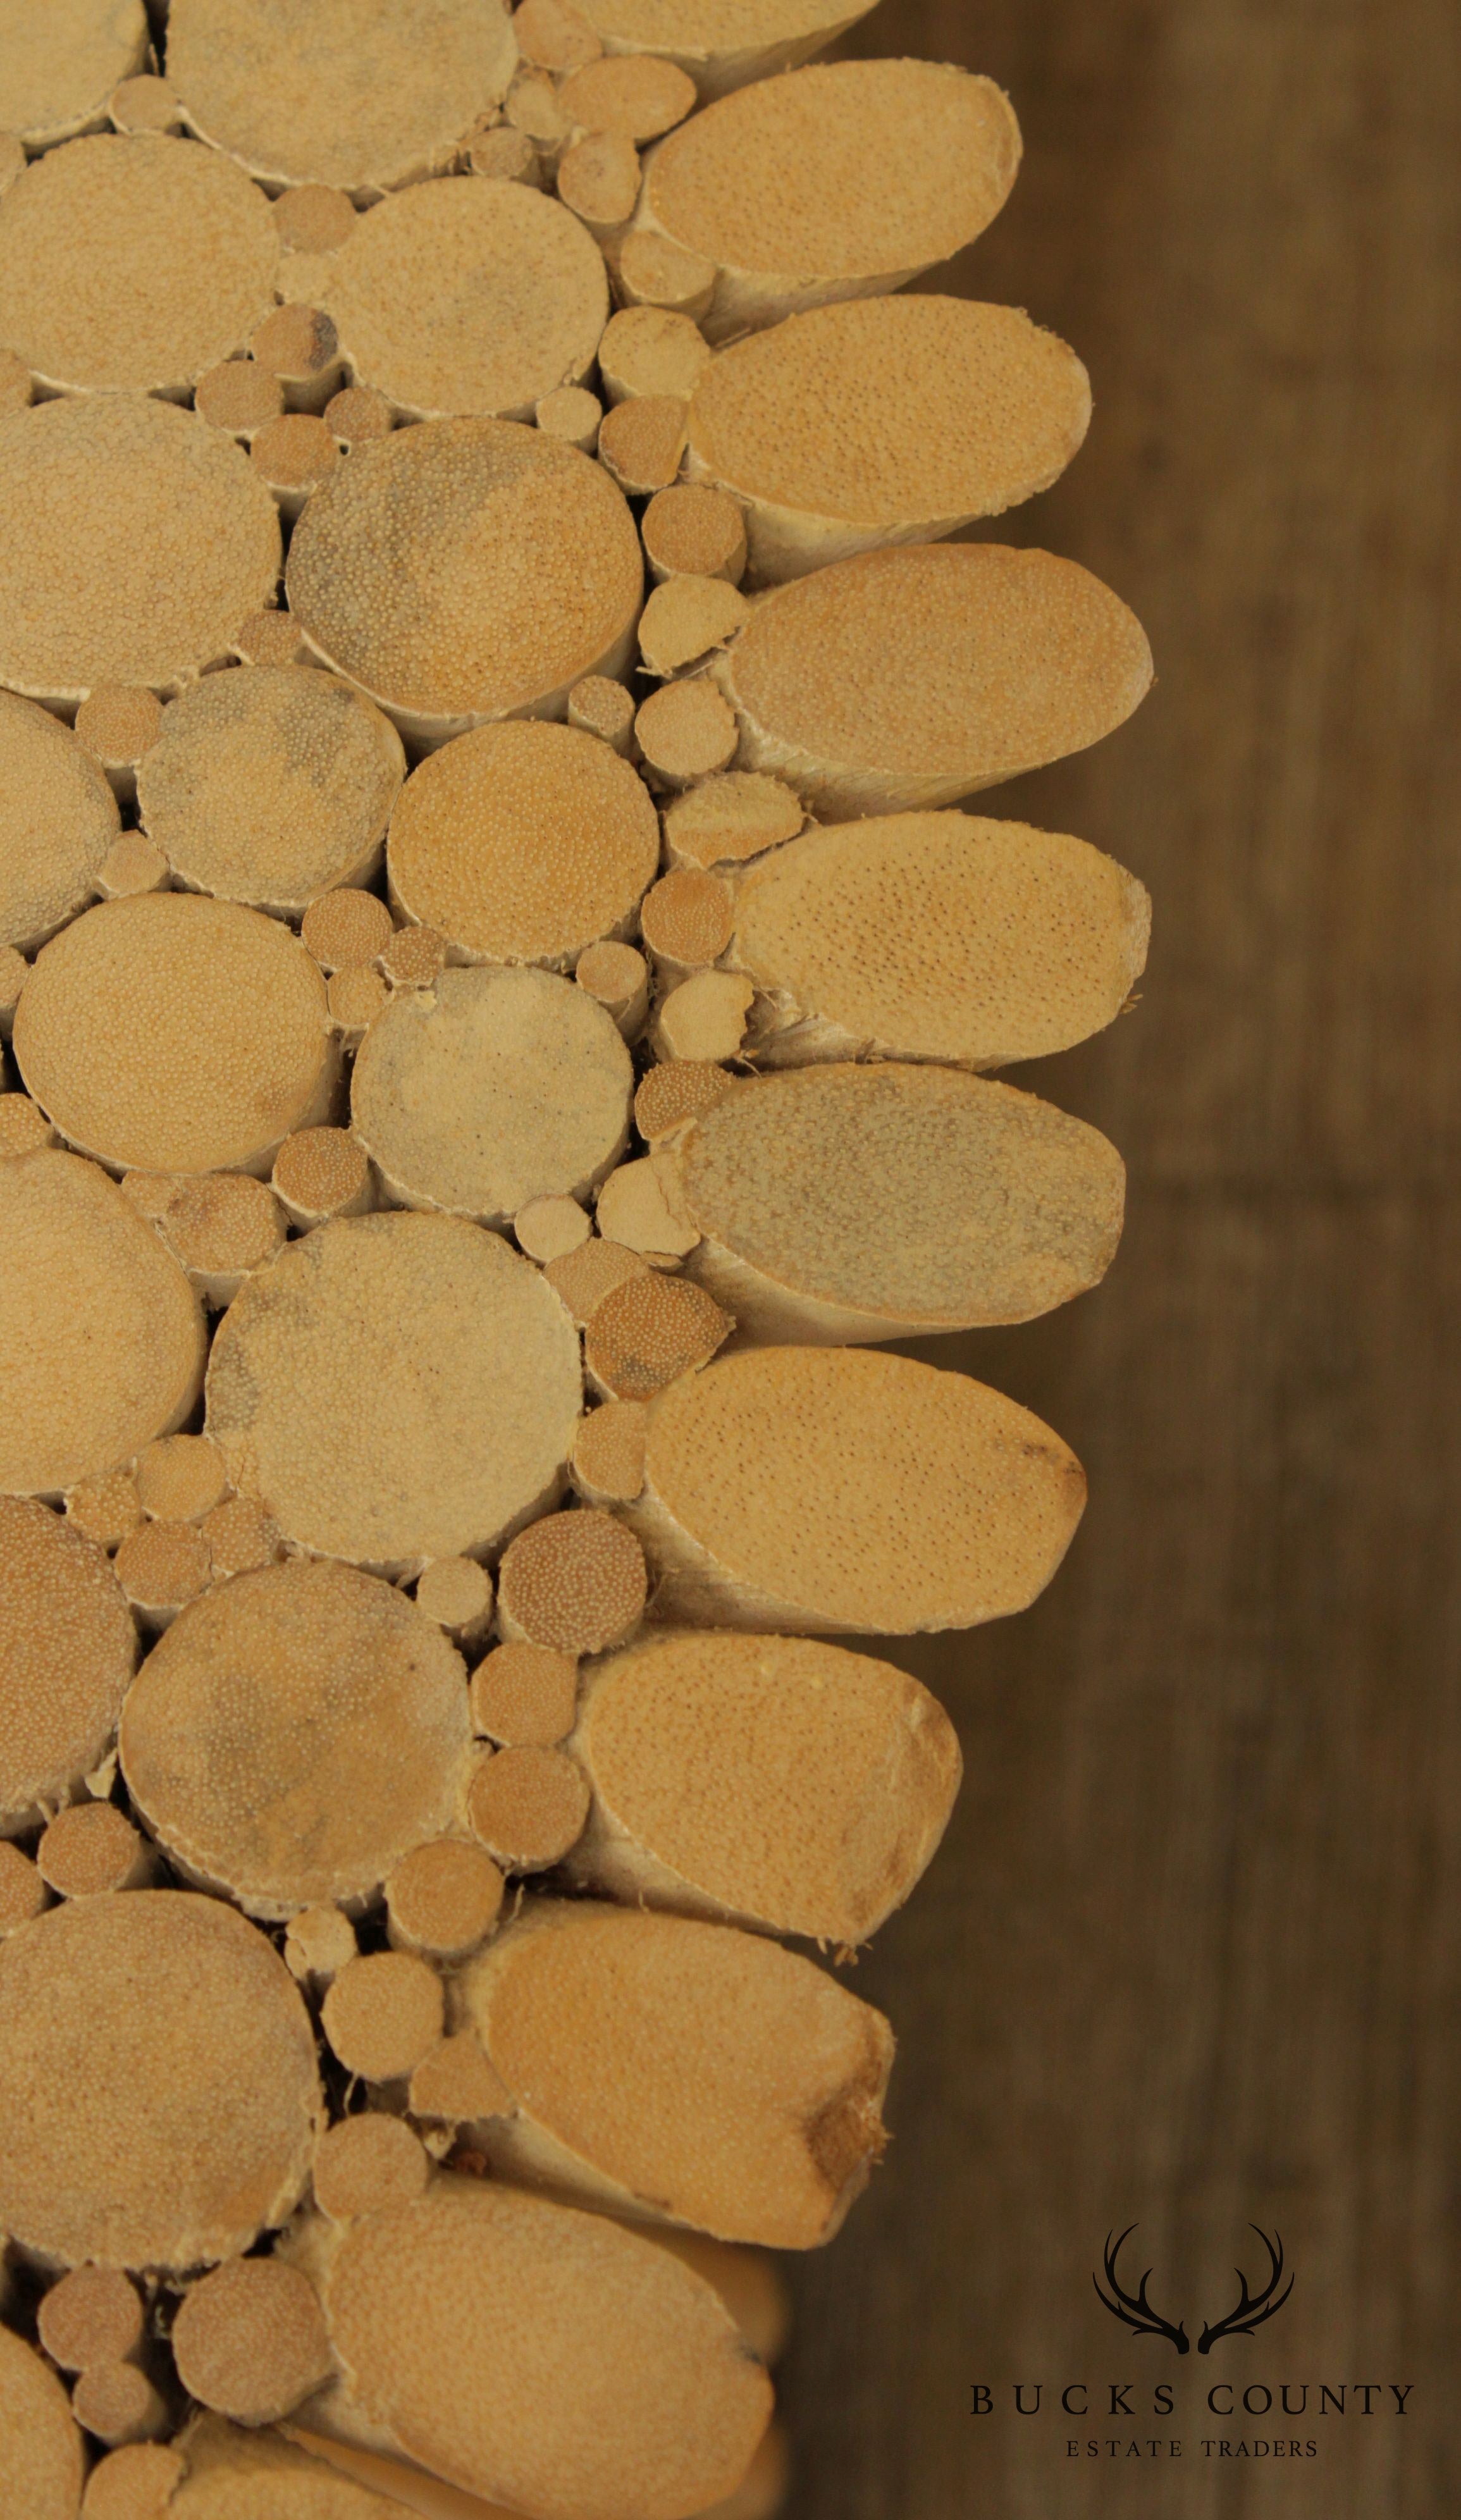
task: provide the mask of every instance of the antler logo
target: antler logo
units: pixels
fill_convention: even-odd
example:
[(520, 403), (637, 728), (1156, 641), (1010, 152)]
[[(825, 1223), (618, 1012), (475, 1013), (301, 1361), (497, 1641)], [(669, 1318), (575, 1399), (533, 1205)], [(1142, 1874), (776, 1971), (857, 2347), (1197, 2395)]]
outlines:
[[(1269, 2277), (1258, 2292), (1251, 2292), (1243, 2269), (1234, 2268), (1241, 2287), (1239, 2300), (1232, 2311), (1216, 2323), (1204, 2323), (1196, 2350), (1207, 2356), (1215, 2344), (1234, 2335), (1251, 2335), (1283, 2307), (1293, 2289), (1294, 2275), (1284, 2284), (1285, 2262), (1281, 2236), (1276, 2230), (1271, 2239), (1260, 2227), (1252, 2225), (1269, 2259)], [(1092, 2278), (1097, 2295), (1112, 2316), (1136, 2334), (1165, 2338), (1183, 2357), (1191, 2350), (1184, 2321), (1173, 2322), (1154, 2307), (1147, 2295), (1152, 2270), (1146, 2270), (1134, 2296), (1124, 2288), (1117, 2272), (1120, 2252), (1135, 2228), (1133, 2224), (1117, 2238), (1108, 2233), (1103, 2260), (1107, 2290), (1097, 2275)]]

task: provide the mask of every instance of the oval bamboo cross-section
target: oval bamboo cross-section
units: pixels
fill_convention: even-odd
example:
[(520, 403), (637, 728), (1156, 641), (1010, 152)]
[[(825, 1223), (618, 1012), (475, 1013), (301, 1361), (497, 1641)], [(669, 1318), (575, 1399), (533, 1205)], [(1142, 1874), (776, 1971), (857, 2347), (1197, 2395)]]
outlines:
[(378, 868), (387, 824), (407, 770), (397, 730), (366, 698), (313, 668), (251, 665), (206, 677), (184, 693), (164, 713), (159, 740), (144, 758), (137, 781), (140, 820), (186, 887), (279, 914), (300, 915), (322, 892), (365, 882)]
[(790, 1631), (905, 1634), (975, 1625), (1028, 1607), (1058, 1568), (1085, 1508), (1085, 1478), (1073, 1454), (1036, 1416), (970, 1377), (873, 1350), (779, 1347), (724, 1357), (649, 1402), (645, 1493), (623, 1511), (660, 1580), (655, 1612), (662, 1621)]
[(69, 1154), (45, 1148), (0, 1166), (0, 1492), (53, 1497), (123, 1467), (148, 1444), (182, 1423), (196, 1400), (207, 1350), (201, 1307), (182, 1269), (116, 1185), (100, 1169)]
[(886, 1663), (812, 1640), (686, 1631), (646, 1637), (591, 1672), (571, 1746), (592, 1781), (593, 1801), (588, 1828), (566, 1861), (572, 1879), (618, 1900), (847, 1946), (864, 1941), (909, 1894), (938, 1847), (957, 1791), (962, 1767), (956, 1733), (940, 1704), (920, 1684)]
[(241, 350), (272, 308), (281, 243), (267, 202), (256, 186), (227, 160), (177, 138), (110, 134), (81, 138), (36, 160), (0, 202), (0, 338), (22, 354), (36, 380), (51, 390), (165, 392), (180, 397), (209, 369)]
[(0, 10), (0, 48), (5, 63), (4, 127), (35, 150), (52, 148), (59, 141), (101, 124), (115, 87), (146, 66), (151, 35), (143, 0), (49, 0), (45, 8), (32, 7), (29, 0), (5, 0)]
[(499, 105), (511, 79), (517, 52), (503, 0), (332, 0), (328, 11), (299, 9), (294, 0), (174, 0), (167, 24), (166, 72), (190, 127), (276, 190), (287, 185), (319, 184), (337, 187), (359, 202), (451, 169), (464, 134)]
[(429, 1558), (483, 1552), (556, 1496), (582, 1404), (577, 1335), (560, 1302), (531, 1264), (474, 1226), (442, 1216), (383, 1214), (330, 1224), (288, 1245), (272, 1267), (249, 1282), (220, 1324), (208, 1368), (208, 1431), (219, 1441), (235, 1483), (263, 1498), (288, 1539), (306, 1552), (352, 1560), (388, 1575), (415, 1574)]
[(0, 2327), (0, 2507), (22, 2520), (78, 2520), (83, 2476), (83, 2444), (66, 2394), (54, 2371), (19, 2335)]
[(38, 1502), (0, 1495), (0, 1836), (24, 1830), (80, 1794), (84, 1778), (100, 1766), (111, 1739), (137, 1657), (137, 1637), (123, 1592), (103, 1551)]
[(894, 2045), (887, 2020), (808, 1960), (722, 1925), (593, 1903), (540, 1901), (465, 1970), (460, 1999), (485, 2051), (515, 2099), (514, 2113), (474, 2128), (473, 2140), (501, 2165), (632, 2214), (689, 2224), (722, 2238), (795, 2249), (818, 2246), (833, 2235), (883, 2148), (881, 2109)]
[(340, 347), (356, 381), (383, 394), (399, 419), (423, 420), (470, 414), (528, 422), (539, 402), (559, 386), (581, 383), (591, 370), (610, 310), (603, 257), (591, 236), (563, 205), (525, 184), (495, 182), (452, 182), (412, 188), (389, 197), (361, 218), (330, 266), (325, 301), (337, 326)]
[(47, 400), (0, 420), (0, 683), (52, 703), (83, 700), (97, 683), (119, 683), (167, 693), (227, 658), (239, 624), (272, 600), (281, 562), (281, 529), (273, 499), (232, 438), (172, 404), (137, 394)]
[[(972, 242), (1003, 206), (1020, 162), (1020, 134), (1009, 101), (993, 82), (952, 66), (905, 59), (819, 66), (751, 87), (696, 115), (657, 146), (641, 197), (642, 223), (718, 268), (714, 298), (701, 327), (712, 341), (829, 300), (886, 292)], [(876, 163), (898, 166), (895, 184), (868, 182)]]
[(48, 2264), (66, 2267), (88, 2263), (177, 2272), (244, 2252), (262, 2230), (285, 2222), (304, 2192), (321, 2108), (312, 2028), (299, 1992), (268, 1939), (221, 1902), (178, 1891), (135, 1891), (66, 1904), (10, 1935), (0, 1952), (0, 2228)]
[[(274, 2432), (249, 2431), (212, 2415), (195, 2423), (179, 2438), (178, 2449), (186, 2462), (186, 2476), (156, 2506), (117, 2512), (115, 2520), (401, 2520), (402, 2505), (393, 2494), (378, 2494)], [(110, 2506), (98, 2520), (113, 2520)]]
[(444, 969), (430, 991), (403, 991), (372, 1025), (357, 1058), (351, 1093), (353, 1129), (393, 1197), (405, 1204), (504, 1226), (529, 1199), (551, 1195), (584, 1196), (613, 1166), (627, 1140), (633, 1074), (631, 1056), (610, 1014), (565, 978), (533, 968), (475, 968)]
[(694, 1121), (655, 1160), (673, 1206), (702, 1237), (685, 1266), (751, 1337), (834, 1343), (898, 1338), (1030, 1320), (1097, 1284), (1114, 1257), (1123, 1220), (1125, 1172), (1119, 1153), (1097, 1130), (1037, 1098), (950, 1068), (889, 1064), (816, 1065), (743, 1083)]
[(767, 1065), (872, 1056), (943, 1061), (985, 1070), (1061, 1051), (1101, 1029), (1122, 1012), (1145, 966), (1152, 907), (1144, 886), (1113, 859), (1080, 839), (1016, 823), (943, 812), (871, 818), (808, 832), (750, 870), (736, 887), (730, 962), (757, 983), (749, 1030), (754, 1055)]
[(736, 644), (710, 668), (741, 721), (740, 767), (781, 774), (824, 821), (941, 806), (1094, 743), (1132, 714), (1150, 686), (1153, 662), (1142, 626), (1114, 593), (1079, 564), (1043, 552), (988, 544), (935, 544), (865, 553), (775, 590), (761, 601)]
[(416, 2203), (394, 2205), (356, 2224), (320, 2249), (326, 2314), (344, 2376), (336, 2392), (309, 2409), (309, 2422), (395, 2447), (434, 2475), (542, 2520), (676, 2520), (730, 2494), (744, 2472), (771, 2413), (772, 2387), (712, 2286), (666, 2251), (615, 2223), (496, 2184), (445, 2177)]
[(120, 828), (116, 799), (102, 769), (51, 711), (0, 691), (0, 945), (29, 956), (88, 903)]
[(278, 1921), (313, 1904), (365, 1902), (407, 1852), (451, 1826), (472, 1738), (463, 1661), (440, 1629), (396, 1589), (345, 1565), (296, 1560), (240, 1576), (187, 1607), (155, 1646), (128, 1693), (119, 1745), (128, 1790), (148, 1826), (190, 1879), (234, 1899), (251, 1915)]
[(163, 891), (100, 904), (44, 947), (23, 989), (15, 1026), (15, 1053), (29, 1091), (69, 1142), (106, 1162), (150, 1172), (193, 1174), (233, 1167), (266, 1172), (286, 1135), (325, 1116), (334, 1067), (323, 976), (296, 937), (280, 922), (242, 906)]
[(607, 743), (585, 732), (534, 719), (477, 728), (427, 757), (409, 779), (391, 816), (387, 858), (392, 895), (408, 918), (436, 927), (463, 961), (570, 967), (591, 943), (623, 933), (659, 864), (659, 827), (653, 804), (638, 774)]
[(581, 10), (611, 57), (644, 53), (674, 62), (693, 79), (703, 102), (802, 64), (868, 14), (875, 0), (581, 0)]
[(468, 418), (422, 424), (357, 451), (309, 503), (291, 538), (288, 576), (289, 608), (313, 650), (386, 708), (406, 734), (428, 748), (479, 722), (510, 715), (561, 716), (572, 685), (595, 672), (618, 676), (628, 664), (642, 589), (642, 558), (630, 508), (602, 469), (572, 447), (515, 423)]
[(1089, 424), (1090, 392), (1086, 372), (1073, 351), (1018, 309), (922, 293), (848, 301), (812, 310), (723, 351), (697, 384), (689, 410), (689, 476), (734, 494), (745, 510), (751, 569), (763, 581), (780, 581), (877, 545), (934, 540), (978, 518), (997, 515), (1048, 487), (1077, 453)]

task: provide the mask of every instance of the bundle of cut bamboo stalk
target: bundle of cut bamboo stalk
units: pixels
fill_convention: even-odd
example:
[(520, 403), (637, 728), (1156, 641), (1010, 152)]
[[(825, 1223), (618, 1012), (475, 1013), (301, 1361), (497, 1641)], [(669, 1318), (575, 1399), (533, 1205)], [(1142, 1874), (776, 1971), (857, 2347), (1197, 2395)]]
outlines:
[(833, 1640), (962, 1627), (1021, 1610), (1054, 1575), (1082, 1516), (1085, 1475), (1061, 1438), (1002, 1394), (883, 1343), (1035, 1316), (1097, 1284), (1121, 1234), (1124, 1168), (1096, 1130), (989, 1073), (1087, 1039), (1129, 1004), (1150, 927), (1143, 886), (1088, 841), (964, 810), (974, 791), (1101, 739), (1144, 697), (1151, 656), (1120, 598), (1067, 559), (951, 535), (1045, 488), (1081, 447), (1091, 398), (1076, 353), (1016, 309), (896, 292), (982, 232), (1018, 171), (1015, 114), (992, 82), (927, 62), (815, 63), (868, 0), (174, 0), (159, 60), (139, 0), (0, 1), (0, 2229), (14, 2270), (0, 2332), (0, 2503), (36, 2520), (381, 2520), (393, 2509), (548, 2520), (771, 2520), (786, 2484), (769, 2379), (785, 2318), (770, 2252), (827, 2242), (877, 2164), (894, 2033), (834, 1972), (916, 1887), (958, 1793), (959, 1742), (938, 1701), (892, 1664)]

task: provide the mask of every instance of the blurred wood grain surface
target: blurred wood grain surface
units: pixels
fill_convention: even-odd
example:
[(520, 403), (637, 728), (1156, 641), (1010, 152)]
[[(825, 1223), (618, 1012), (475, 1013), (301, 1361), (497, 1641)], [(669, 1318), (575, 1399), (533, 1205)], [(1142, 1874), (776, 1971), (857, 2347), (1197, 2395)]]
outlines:
[[(1017, 104), (1027, 151), (1013, 201), (988, 236), (930, 285), (1025, 305), (1082, 351), (1096, 391), (1092, 437), (1060, 486), (985, 532), (1073, 555), (1109, 580), (1148, 625), (1161, 680), (1138, 718), (1094, 753), (991, 793), (987, 809), (1081, 833), (1129, 863), (1155, 893), (1155, 947), (1140, 1008), (1099, 1042), (1014, 1077), (1100, 1124), (1129, 1164), (1128, 1234), (1106, 1287), (1040, 1325), (914, 1350), (983, 1376), (1046, 1416), (1087, 1463), (1092, 1503), (1066, 1568), (1029, 1616), (895, 1653), (951, 1705), (968, 1763), (961, 1808), (928, 1880), (855, 1973), (901, 2033), (889, 2158), (834, 2247), (793, 2268), (800, 2322), (785, 2384), (797, 2462), (794, 2520), (1437, 2519), (1461, 2509), (1457, 2191), (1461, 2144), (1461, 12), (1432, 0), (888, 0), (842, 50), (954, 59), (996, 76)], [(1136, 2223), (1127, 2267), (1174, 2317), (1216, 2318), (1262, 2258), (1249, 2223), (1280, 2228), (1297, 2282), (1279, 2318), (1202, 2360), (1125, 2333), (1091, 2288), (1106, 2232)], [(1249, 2387), (1310, 2386), (1305, 2416), (1215, 2421), (1206, 2391)], [(1082, 2382), (1102, 2411), (1109, 2383), (1136, 2382), (1132, 2419), (1068, 2420), (1057, 2393)], [(1220, 2435), (1315, 2440), (1314, 2457), (1202, 2450)], [(1139, 2420), (1159, 2380), (1178, 2391), (1173, 2421)], [(1013, 2381), (1044, 2388), (1039, 2416), (1007, 2411)], [(1320, 2382), (1347, 2388), (1346, 2414), (1313, 2414)]]

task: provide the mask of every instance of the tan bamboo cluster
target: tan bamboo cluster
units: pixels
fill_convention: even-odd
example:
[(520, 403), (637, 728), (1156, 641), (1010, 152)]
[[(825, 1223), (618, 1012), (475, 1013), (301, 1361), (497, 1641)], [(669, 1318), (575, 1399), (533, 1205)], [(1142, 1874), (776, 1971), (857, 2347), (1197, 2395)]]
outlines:
[(959, 1789), (959, 1742), (938, 1701), (892, 1663), (838, 1640), (962, 1628), (1025, 1608), (1056, 1572), (1084, 1509), (1085, 1474), (1060, 1436), (1000, 1393), (887, 1343), (1035, 1317), (1097, 1284), (1121, 1235), (1124, 1167), (1100, 1133), (992, 1072), (1089, 1038), (1129, 1005), (1149, 936), (1143, 886), (1088, 841), (964, 810), (975, 790), (1098, 741), (1139, 703), (1152, 668), (1138, 622), (1088, 571), (1042, 550), (949, 537), (1048, 487), (1082, 444), (1091, 402), (1081, 360), (1023, 312), (900, 289), (979, 235), (1015, 181), (1019, 128), (992, 82), (927, 62), (817, 62), (870, 0), (173, 0), (160, 61), (138, 0), (51, 0), (0, 22), (0, 2229), (15, 2275), (0, 2327), (0, 2508), (40, 2520), (384, 2520), (392, 2510), (550, 2520), (772, 2520), (787, 2482), (769, 2376), (786, 2321), (771, 2252), (830, 2240), (880, 2157), (894, 2031), (839, 1969), (917, 1885)]

